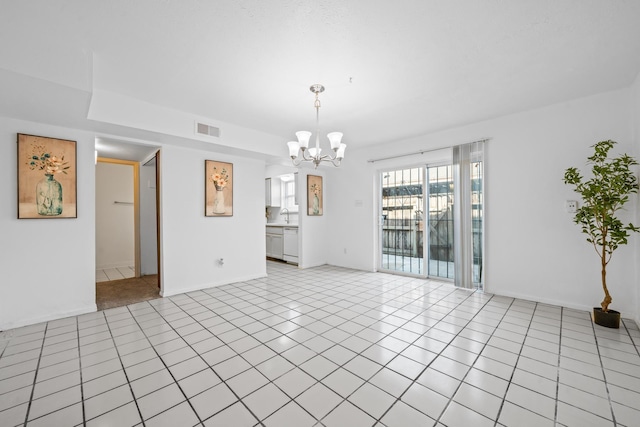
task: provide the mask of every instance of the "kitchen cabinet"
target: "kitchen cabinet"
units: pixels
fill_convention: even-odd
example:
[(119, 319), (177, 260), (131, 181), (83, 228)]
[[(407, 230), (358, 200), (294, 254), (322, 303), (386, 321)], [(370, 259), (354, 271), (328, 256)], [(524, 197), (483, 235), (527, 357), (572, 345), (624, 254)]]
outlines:
[(283, 246), (284, 248), (283, 235), (283, 227), (272, 227), (266, 226), (266, 256), (269, 257), (279, 259), (283, 259), (284, 255)]
[(270, 207), (277, 207), (281, 206), (281, 180), (275, 176), (271, 178), (265, 178), (265, 206)]
[(283, 260), (290, 263), (297, 264), (299, 259), (298, 240), (298, 226), (289, 226), (280, 224), (282, 225), (266, 225), (266, 257)]

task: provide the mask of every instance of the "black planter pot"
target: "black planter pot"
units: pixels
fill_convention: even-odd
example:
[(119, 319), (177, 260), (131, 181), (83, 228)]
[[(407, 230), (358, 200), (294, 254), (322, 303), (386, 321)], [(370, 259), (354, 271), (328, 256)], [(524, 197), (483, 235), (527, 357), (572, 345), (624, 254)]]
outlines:
[(594, 307), (593, 312), (593, 320), (596, 324), (604, 327), (613, 328), (619, 328), (620, 324), (620, 313), (614, 310), (608, 310), (608, 312), (603, 312), (601, 307)]

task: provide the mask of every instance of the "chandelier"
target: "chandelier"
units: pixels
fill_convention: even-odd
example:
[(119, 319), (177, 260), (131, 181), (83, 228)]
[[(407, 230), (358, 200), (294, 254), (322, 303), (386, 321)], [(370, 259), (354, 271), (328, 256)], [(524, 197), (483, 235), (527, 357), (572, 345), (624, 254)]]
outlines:
[(306, 161), (313, 162), (315, 169), (323, 161), (330, 162), (336, 167), (340, 166), (340, 162), (344, 157), (346, 146), (341, 140), (343, 135), (341, 132), (332, 132), (327, 134), (333, 155), (329, 154), (322, 155), (319, 141), (320, 137), (319, 116), (320, 103), (319, 94), (324, 91), (324, 86), (316, 83), (309, 88), (315, 95), (314, 107), (316, 110), (316, 130), (315, 147), (308, 148), (310, 138), (312, 133), (308, 131), (300, 131), (296, 132), (297, 141), (288, 141), (289, 153), (295, 167)]

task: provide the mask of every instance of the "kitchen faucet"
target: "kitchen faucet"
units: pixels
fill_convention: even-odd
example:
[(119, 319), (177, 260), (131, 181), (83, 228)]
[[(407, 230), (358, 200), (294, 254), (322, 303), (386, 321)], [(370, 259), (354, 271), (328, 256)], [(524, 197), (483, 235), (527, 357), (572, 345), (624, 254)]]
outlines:
[(289, 224), (289, 212), (287, 208), (285, 208), (281, 210), (280, 215), (286, 215), (285, 223)]

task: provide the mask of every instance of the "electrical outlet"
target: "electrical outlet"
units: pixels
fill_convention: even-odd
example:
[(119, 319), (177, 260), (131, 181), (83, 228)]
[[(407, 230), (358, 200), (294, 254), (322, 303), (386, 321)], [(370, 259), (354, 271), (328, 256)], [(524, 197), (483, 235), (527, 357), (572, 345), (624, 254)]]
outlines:
[(577, 211), (578, 206), (578, 202), (574, 200), (567, 200), (565, 204), (566, 211), (569, 213), (576, 213)]

